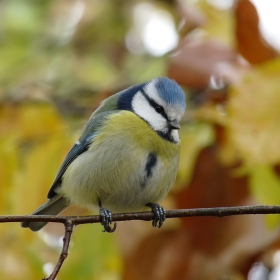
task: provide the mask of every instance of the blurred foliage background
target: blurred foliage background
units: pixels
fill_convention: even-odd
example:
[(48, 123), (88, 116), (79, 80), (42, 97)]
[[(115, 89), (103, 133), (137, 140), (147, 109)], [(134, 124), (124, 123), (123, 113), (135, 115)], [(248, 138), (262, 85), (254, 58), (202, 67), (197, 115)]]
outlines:
[[(266, 204), (280, 204), (280, 94), (280, 79), (279, 40), (273, 40), (273, 27), (279, 28), (279, 24), (264, 25), (277, 9), (277, 1), (266, 1), (270, 17), (263, 18), (264, 6), (255, 5), (260, 1), (238, 0), (184, 0), (156, 1), (40, 0), (1, 0), (0, 7), (0, 215), (28, 214), (45, 201), (47, 192), (64, 157), (77, 138), (86, 119), (104, 98), (126, 87), (164, 75), (176, 80), (185, 90), (188, 100), (188, 108), (181, 131), (182, 146), (180, 168), (175, 186), (163, 204), (167, 209)], [(115, 234), (103, 234), (100, 225), (81, 225), (75, 228), (68, 257), (57, 279), (143, 279), (166, 280), (172, 279), (205, 280), (229, 279), (234, 280), (280, 280), (280, 237), (279, 216), (251, 216), (219, 218), (201, 217), (197, 218), (169, 219), (161, 230), (152, 229), (150, 223), (136, 221), (119, 223)], [(20, 228), (18, 224), (6, 224), (0, 225), (0, 279), (39, 279), (50, 273), (59, 256), (63, 226), (54, 224), (48, 225), (44, 231), (36, 233)], [(65, 215), (87, 215), (86, 210), (74, 208), (64, 211)]]

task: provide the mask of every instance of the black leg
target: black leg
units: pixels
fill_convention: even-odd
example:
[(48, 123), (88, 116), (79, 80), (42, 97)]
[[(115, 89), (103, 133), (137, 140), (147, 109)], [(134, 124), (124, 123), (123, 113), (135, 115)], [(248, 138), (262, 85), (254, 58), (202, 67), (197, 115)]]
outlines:
[(110, 225), (112, 222), (112, 215), (111, 211), (104, 208), (103, 208), (101, 203), (99, 200), (99, 213), (101, 217), (101, 225), (104, 227), (103, 232), (113, 233), (116, 229), (116, 224), (115, 222), (113, 228), (112, 229)]
[(144, 206), (150, 207), (152, 211), (154, 214), (154, 218), (152, 222), (153, 227), (157, 227), (160, 228), (165, 220), (166, 218), (166, 210), (161, 206), (155, 203), (148, 203)]

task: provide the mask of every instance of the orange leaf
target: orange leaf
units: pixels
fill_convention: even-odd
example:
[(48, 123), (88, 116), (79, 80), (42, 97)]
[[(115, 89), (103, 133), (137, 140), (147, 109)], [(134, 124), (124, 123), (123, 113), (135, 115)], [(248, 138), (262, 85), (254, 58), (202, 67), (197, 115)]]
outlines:
[(252, 2), (248, 0), (238, 0), (235, 11), (236, 21), (236, 42), (238, 51), (246, 60), (252, 64), (259, 64), (263, 63), (268, 60), (272, 59), (278, 56), (277, 51), (273, 47), (268, 44), (262, 36), (259, 29), (259, 17), (256, 9)]

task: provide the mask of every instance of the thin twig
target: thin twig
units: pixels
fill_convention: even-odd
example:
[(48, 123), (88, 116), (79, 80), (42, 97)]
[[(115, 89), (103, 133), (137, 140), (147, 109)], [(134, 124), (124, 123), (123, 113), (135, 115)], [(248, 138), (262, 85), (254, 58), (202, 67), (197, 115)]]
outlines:
[(63, 263), (67, 257), (68, 255), (68, 251), (72, 233), (73, 231), (74, 224), (69, 220), (67, 220), (65, 224), (65, 234), (63, 240), (63, 245), (61, 253), (57, 263), (53, 271), (48, 278), (43, 278), (43, 280), (55, 280), (56, 277)]
[[(186, 209), (170, 210), (166, 211), (166, 218), (192, 217), (207, 216), (211, 216), (220, 217), (236, 215), (255, 214), (280, 214), (280, 206), (256, 205), (258, 206), (246, 206), (224, 207), (206, 208)], [(14, 216), (0, 216), (0, 223), (20, 222), (25, 221), (42, 221), (60, 223), (66, 224), (70, 220), (74, 225), (93, 223), (98, 223), (101, 221), (99, 215), (89, 216), (63, 216), (41, 215), (36, 216), (32, 215)], [(127, 213), (113, 214), (113, 221), (119, 221), (140, 220), (149, 221), (153, 219), (154, 215), (152, 212), (139, 212), (135, 213)]]

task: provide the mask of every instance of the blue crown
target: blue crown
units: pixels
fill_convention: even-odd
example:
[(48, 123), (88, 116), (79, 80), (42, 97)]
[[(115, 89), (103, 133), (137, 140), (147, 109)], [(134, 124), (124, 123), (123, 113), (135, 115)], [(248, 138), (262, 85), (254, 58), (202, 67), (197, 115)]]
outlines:
[(183, 91), (179, 85), (173, 80), (171, 80), (165, 77), (160, 77), (145, 83), (133, 86), (118, 93), (120, 97), (119, 97), (118, 101), (117, 108), (121, 110), (132, 110), (132, 100), (135, 94), (149, 84), (154, 83), (156, 89), (163, 100), (167, 103), (171, 104), (178, 105), (185, 110), (186, 105), (185, 96)]
[(166, 103), (173, 104), (177, 104), (181, 106), (185, 109), (186, 105), (185, 95), (183, 91), (179, 85), (173, 80), (171, 80), (165, 77), (160, 77), (155, 79), (155, 86), (158, 92), (161, 97)]

